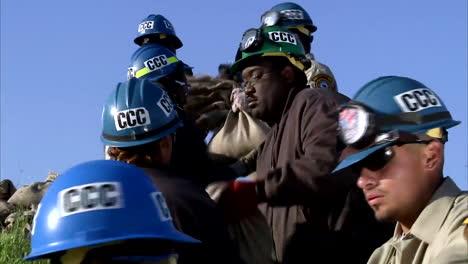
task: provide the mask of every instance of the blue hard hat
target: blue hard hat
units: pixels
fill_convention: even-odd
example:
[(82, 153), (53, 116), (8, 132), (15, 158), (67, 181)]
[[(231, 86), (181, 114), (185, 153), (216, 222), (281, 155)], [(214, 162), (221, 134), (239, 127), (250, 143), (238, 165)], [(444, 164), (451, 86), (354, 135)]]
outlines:
[(304, 26), (309, 29), (311, 33), (316, 31), (317, 29), (307, 11), (299, 5), (295, 3), (291, 2), (285, 2), (276, 5), (271, 8), (271, 10), (279, 12), (281, 16), (278, 25), (288, 28), (300, 26)]
[(107, 160), (97, 160), (83, 163), (71, 168), (62, 174), (52, 183), (38, 207), (33, 223), (31, 242), (31, 253), (24, 259), (29, 260), (44, 258), (51, 254), (81, 247), (96, 246), (106, 243), (117, 241), (137, 239), (160, 239), (175, 242), (186, 242), (191, 243), (199, 241), (176, 230), (163, 196), (154, 186), (150, 178), (140, 169), (134, 166), (123, 162)]
[(176, 110), (171, 100), (168, 95), (159, 85), (147, 80), (133, 78), (125, 82), (118, 84), (116, 89), (110, 95), (104, 107), (102, 115), (103, 129), (101, 140), (105, 145), (117, 147), (129, 147), (141, 145), (155, 141), (160, 139), (175, 132), (182, 124), (177, 115)]
[(178, 70), (182, 71), (190, 67), (185, 64), (176, 57), (175, 53), (163, 46), (158, 44), (149, 44), (141, 47), (133, 53), (128, 71), (127, 80), (134, 77), (138, 78), (147, 79), (154, 81), (167, 76)]
[[(444, 103), (436, 93), (418, 81), (406, 77), (390, 76), (384, 76), (376, 79), (368, 83), (361, 88), (354, 97), (353, 101), (361, 103), (372, 110), (378, 117), (390, 117), (394, 120), (387, 124), (383, 123), (379, 128), (380, 132), (399, 131), (416, 135), (426, 134), (429, 130), (437, 128), (449, 129), (461, 123), (462, 122), (453, 120), (451, 115)], [(369, 155), (382, 148), (393, 143), (389, 142), (385, 142), (381, 144), (372, 145), (368, 148), (347, 157), (342, 161), (334, 171), (338, 171), (362, 160)]]
[(181, 41), (177, 36), (174, 27), (170, 21), (161, 15), (157, 15), (151, 14), (146, 18), (142, 20), (138, 27), (137, 37), (134, 40), (135, 43), (140, 46), (144, 44), (144, 39), (147, 38), (151, 39), (152, 43), (160, 43), (169, 44), (175, 49), (181, 48), (183, 45)]

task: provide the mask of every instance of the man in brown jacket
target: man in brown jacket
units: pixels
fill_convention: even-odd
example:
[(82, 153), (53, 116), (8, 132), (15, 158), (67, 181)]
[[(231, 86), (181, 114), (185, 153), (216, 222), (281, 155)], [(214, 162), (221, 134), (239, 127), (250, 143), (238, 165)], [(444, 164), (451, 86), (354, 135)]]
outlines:
[(353, 245), (339, 231), (339, 217), (355, 178), (345, 173), (341, 175), (329, 175), (336, 164), (339, 152), (342, 148), (337, 139), (337, 109), (340, 101), (345, 101), (346, 97), (326, 89), (307, 89), (304, 71), (309, 61), (305, 58), (303, 49), (296, 35), (281, 27), (273, 26), (250, 30), (245, 31), (235, 62), (232, 67), (233, 71), (242, 71), (247, 104), (253, 117), (263, 120), (271, 126), (271, 130), (258, 152), (256, 172), (258, 176), (257, 186), (257, 194), (261, 202), (260, 207), (272, 229), (277, 259), (281, 263), (346, 263), (361, 263), (371, 254), (367, 251), (367, 256), (358, 260), (352, 257)]

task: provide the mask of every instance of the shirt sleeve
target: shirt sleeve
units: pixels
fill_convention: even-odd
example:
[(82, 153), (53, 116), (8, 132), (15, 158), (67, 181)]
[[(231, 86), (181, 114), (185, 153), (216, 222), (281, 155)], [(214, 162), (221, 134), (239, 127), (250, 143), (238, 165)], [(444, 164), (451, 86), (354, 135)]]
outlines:
[(465, 192), (464, 194), (459, 196), (456, 201), (451, 213), (447, 219), (447, 229), (445, 229), (443, 235), (445, 235), (444, 239), (436, 240), (433, 242), (431, 246), (436, 253), (431, 259), (430, 263), (440, 263), (449, 264), (468, 263), (468, 214), (467, 210), (468, 202), (468, 197)]
[(462, 225), (464, 226), (460, 226), (449, 235), (449, 243), (435, 256), (431, 259), (431, 263), (457, 264), (468, 263), (468, 236), (468, 229), (467, 225)]
[(290, 109), (290, 114), (289, 118), (297, 119), (300, 133), (301, 153), (287, 161), (283, 166), (274, 168), (267, 173), (264, 181), (259, 183), (258, 189), (260, 196), (264, 195), (269, 204), (274, 205), (290, 205), (308, 203), (315, 201), (323, 205), (326, 203), (341, 200), (341, 194), (345, 194), (345, 190), (353, 183), (351, 177), (345, 177), (341, 174), (329, 174), (337, 164), (338, 152), (337, 147), (338, 137), (337, 122), (338, 118), (337, 107), (337, 103), (332, 96), (318, 96), (314, 99), (306, 100), (301, 104), (296, 107)]
[(328, 66), (320, 63), (314, 60), (311, 60), (311, 67), (305, 71), (310, 88), (323, 88), (330, 89), (334, 91), (338, 91), (337, 83), (333, 73)]

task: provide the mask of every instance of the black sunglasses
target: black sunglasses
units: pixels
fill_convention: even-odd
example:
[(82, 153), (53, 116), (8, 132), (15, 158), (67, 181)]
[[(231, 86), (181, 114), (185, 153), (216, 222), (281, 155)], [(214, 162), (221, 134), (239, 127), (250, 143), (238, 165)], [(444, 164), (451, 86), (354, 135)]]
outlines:
[(437, 139), (426, 140), (422, 140), (418, 139), (419, 140), (415, 140), (404, 142), (398, 142), (398, 141), (393, 144), (389, 145), (374, 152), (359, 162), (355, 164), (354, 168), (360, 171), (362, 168), (366, 168), (372, 171), (377, 171), (383, 168), (392, 160), (395, 155), (395, 151), (393, 150), (393, 146), (398, 145), (396, 146), (401, 146), (407, 144), (427, 144), (432, 141)]

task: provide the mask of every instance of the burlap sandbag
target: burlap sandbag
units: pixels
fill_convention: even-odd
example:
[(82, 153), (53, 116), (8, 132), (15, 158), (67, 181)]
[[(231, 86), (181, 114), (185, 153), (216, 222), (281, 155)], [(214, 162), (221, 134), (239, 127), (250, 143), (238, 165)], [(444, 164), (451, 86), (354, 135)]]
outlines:
[[(264, 141), (265, 137), (269, 130), (268, 125), (261, 121), (253, 118), (248, 114), (242, 111), (235, 113), (230, 111), (222, 128), (215, 136), (209, 145), (209, 150), (213, 158), (219, 162), (230, 163), (249, 153)], [(228, 229), (231, 234), (238, 245), (242, 259), (248, 264), (271, 264), (276, 263), (274, 251), (274, 244), (271, 230), (263, 214), (257, 208), (252, 214), (237, 221), (228, 223)], [(254, 174), (248, 176), (255, 178)]]
[(209, 145), (209, 151), (215, 160), (228, 163), (232, 162), (245, 155), (262, 143), (264, 141), (265, 137), (269, 130), (268, 125), (261, 121), (253, 118), (248, 114), (242, 111), (235, 113), (230, 110), (223, 126), (217, 134), (213, 138)]

